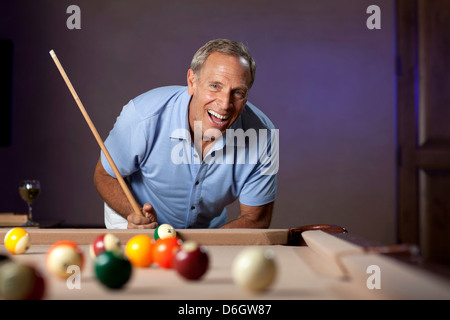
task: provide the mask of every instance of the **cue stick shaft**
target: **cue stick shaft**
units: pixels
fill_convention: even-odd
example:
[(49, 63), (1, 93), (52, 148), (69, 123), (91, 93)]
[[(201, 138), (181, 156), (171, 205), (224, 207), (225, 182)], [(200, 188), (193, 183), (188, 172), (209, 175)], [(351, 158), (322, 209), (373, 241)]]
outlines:
[(133, 209), (136, 214), (143, 215), (135, 199), (131, 193), (128, 187), (116, 166), (93, 123), (90, 118), (77, 94), (71, 83), (60, 62), (53, 50), (51, 50), (50, 54), (54, 61), (64, 80), (77, 104), (85, 119), (93, 134), (105, 156), (107, 160), (114, 172), (118, 180), (121, 187), (125, 194)]

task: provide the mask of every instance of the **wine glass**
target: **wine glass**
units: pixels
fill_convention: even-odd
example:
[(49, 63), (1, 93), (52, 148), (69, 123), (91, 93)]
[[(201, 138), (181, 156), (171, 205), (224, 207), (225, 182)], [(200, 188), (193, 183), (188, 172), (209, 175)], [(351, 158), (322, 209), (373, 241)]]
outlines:
[(39, 224), (33, 220), (32, 213), (32, 205), (38, 196), (40, 192), (40, 182), (37, 180), (24, 180), (20, 182), (19, 188), (19, 192), (21, 197), (28, 205), (28, 221), (22, 226), (30, 226), (32, 227), (39, 226)]

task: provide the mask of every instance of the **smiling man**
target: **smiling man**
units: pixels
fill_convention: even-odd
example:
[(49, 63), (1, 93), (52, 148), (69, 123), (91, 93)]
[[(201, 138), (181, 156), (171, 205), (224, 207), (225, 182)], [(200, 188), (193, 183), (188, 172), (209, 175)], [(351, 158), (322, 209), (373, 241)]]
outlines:
[[(126, 178), (136, 199), (142, 206), (143, 215), (135, 214), (103, 153), (100, 157), (94, 173), (94, 183), (105, 204), (105, 224), (107, 228), (155, 228), (160, 224), (167, 223), (176, 228), (269, 228), (277, 187), (276, 172), (278, 168), (277, 147), (278, 141), (274, 126), (265, 115), (246, 99), (255, 79), (256, 65), (247, 48), (241, 43), (225, 39), (216, 39), (208, 42), (197, 51), (193, 58), (187, 74), (187, 87), (172, 86), (153, 89), (131, 100), (123, 109), (108, 137), (105, 144), (122, 176)], [(241, 214), (235, 219), (228, 222), (226, 206), (239, 199)]]

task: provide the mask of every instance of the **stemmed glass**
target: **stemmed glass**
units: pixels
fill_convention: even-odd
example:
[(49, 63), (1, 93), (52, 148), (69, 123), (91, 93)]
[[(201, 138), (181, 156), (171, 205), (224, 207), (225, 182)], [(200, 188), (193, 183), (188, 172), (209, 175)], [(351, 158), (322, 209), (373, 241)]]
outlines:
[(32, 227), (35, 226), (39, 226), (39, 224), (33, 220), (32, 213), (32, 205), (38, 196), (40, 192), (40, 182), (37, 180), (24, 180), (20, 182), (19, 188), (19, 192), (21, 197), (28, 205), (28, 221), (22, 226), (28, 226)]

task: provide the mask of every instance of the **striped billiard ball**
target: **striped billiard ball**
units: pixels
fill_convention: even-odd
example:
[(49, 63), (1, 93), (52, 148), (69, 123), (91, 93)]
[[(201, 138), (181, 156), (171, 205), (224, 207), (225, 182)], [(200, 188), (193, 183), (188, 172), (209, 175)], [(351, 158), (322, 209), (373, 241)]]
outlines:
[(6, 234), (4, 238), (4, 243), (6, 248), (10, 253), (15, 254), (22, 254), (26, 252), (29, 248), (31, 244), (30, 236), (26, 230), (22, 228), (18, 227), (17, 228), (13, 228), (9, 230)]

